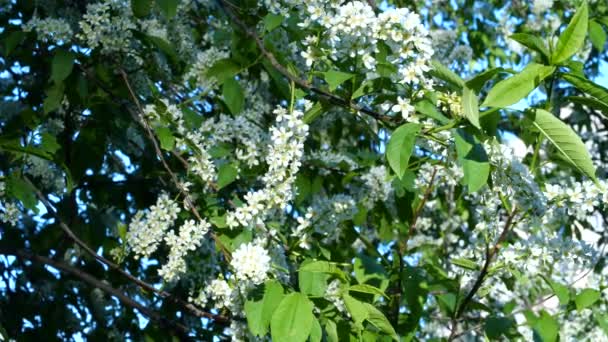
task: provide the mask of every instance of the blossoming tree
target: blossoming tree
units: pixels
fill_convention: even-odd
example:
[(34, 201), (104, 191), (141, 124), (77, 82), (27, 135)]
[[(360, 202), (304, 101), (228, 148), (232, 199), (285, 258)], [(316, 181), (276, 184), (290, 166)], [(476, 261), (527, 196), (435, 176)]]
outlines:
[(608, 270), (606, 266), (608, 89), (601, 85), (607, 66), (608, 4), (604, 1), (346, 0), (172, 0), (14, 1), (0, 2), (0, 181), (0, 339), (30, 340), (373, 341), (471, 341), (475, 340), (608, 341)]

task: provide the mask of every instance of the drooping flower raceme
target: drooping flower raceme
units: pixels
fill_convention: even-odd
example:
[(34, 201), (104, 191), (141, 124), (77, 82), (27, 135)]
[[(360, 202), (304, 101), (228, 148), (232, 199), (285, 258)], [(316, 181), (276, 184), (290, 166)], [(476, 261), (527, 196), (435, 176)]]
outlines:
[(258, 243), (247, 243), (240, 245), (232, 255), (232, 260), (230, 264), (235, 271), (235, 275), (238, 280), (245, 281), (249, 281), (256, 285), (263, 283), (268, 277), (267, 273), (270, 271), (270, 262), (271, 260), (267, 250)]

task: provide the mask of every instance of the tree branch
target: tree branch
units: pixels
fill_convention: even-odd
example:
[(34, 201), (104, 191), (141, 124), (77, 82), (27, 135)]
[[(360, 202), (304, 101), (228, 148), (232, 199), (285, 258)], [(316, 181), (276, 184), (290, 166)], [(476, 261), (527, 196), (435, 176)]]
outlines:
[(477, 292), (481, 287), (490, 267), (491, 263), (501, 247), (501, 245), (506, 239), (512, 224), (514, 218), (517, 212), (517, 208), (513, 208), (511, 212), (508, 216), (503, 229), (495, 245), (490, 249), (486, 249), (486, 258), (483, 266), (473, 286), (457, 309), (452, 321), (451, 334), (447, 341), (452, 341), (456, 336), (457, 320), (462, 314)]
[(8, 255), (12, 255), (38, 263), (48, 265), (78, 278), (84, 282), (109, 294), (115, 297), (123, 304), (138, 310), (142, 314), (157, 322), (162, 326), (169, 329), (184, 341), (189, 341), (193, 339), (188, 334), (188, 328), (182, 324), (167, 319), (157, 312), (143, 305), (102, 281), (79, 269), (70, 265), (54, 260), (50, 258), (34, 254), (30, 251), (19, 249), (11, 249), (4, 247), (0, 247), (0, 253)]
[(35, 185), (26, 177), (24, 177), (25, 181), (34, 189), (37, 197), (43, 204), (48, 212), (54, 217), (61, 228), (66, 235), (88, 254), (99, 262), (116, 271), (137, 285), (141, 288), (159, 295), (161, 298), (166, 299), (181, 307), (196, 317), (211, 319), (219, 323), (226, 323), (230, 321), (230, 318), (201, 310), (191, 303), (178, 298), (165, 291), (157, 289), (153, 286), (137, 278), (125, 271), (118, 265), (98, 254), (75, 234), (70, 228), (59, 216), (57, 212), (51, 204)]
[(330, 92), (317, 88), (307, 81), (293, 74), (282, 65), (271, 52), (266, 49), (264, 42), (258, 35), (255, 30), (250, 28), (233, 13), (232, 10), (226, 7), (227, 2), (224, 0), (216, 0), (216, 2), (226, 15), (248, 36), (254, 40), (261, 52), (272, 66), (280, 73), (292, 82), (302, 88), (314, 93), (318, 96), (332, 103), (370, 116), (379, 121), (392, 124), (396, 123), (400, 119), (390, 116), (381, 114), (368, 108), (362, 107), (353, 102)]

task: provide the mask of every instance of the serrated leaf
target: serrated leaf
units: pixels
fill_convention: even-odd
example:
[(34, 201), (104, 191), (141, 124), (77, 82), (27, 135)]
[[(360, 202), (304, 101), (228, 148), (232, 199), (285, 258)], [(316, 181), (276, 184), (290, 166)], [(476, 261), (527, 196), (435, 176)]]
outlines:
[(494, 77), (499, 74), (508, 72), (506, 69), (500, 67), (494, 68), (483, 72), (477, 75), (466, 81), (466, 86), (473, 90), (477, 93), (479, 93), (487, 82)]
[(597, 23), (597, 22), (593, 20), (589, 22), (589, 37), (591, 41), (593, 46), (600, 52), (602, 52), (607, 39), (607, 36), (601, 24)]
[(587, 34), (588, 24), (588, 10), (587, 1), (585, 0), (578, 9), (565, 30), (560, 36), (556, 47), (552, 55), (552, 64), (558, 64), (572, 57), (583, 46), (585, 38)]
[(582, 105), (584, 105), (596, 110), (600, 111), (604, 117), (608, 118), (608, 104), (594, 98), (590, 97), (575, 96), (571, 96), (566, 98), (568, 101)]
[(343, 72), (334, 70), (333, 70), (328, 71), (323, 73), (325, 81), (328, 83), (329, 89), (330, 91), (334, 91), (339, 86), (346, 81), (354, 77), (354, 74), (348, 73)]
[(454, 131), (457, 158), (459, 163), (463, 169), (464, 177), (464, 182), (467, 186), (470, 193), (475, 192), (481, 188), (486, 184), (489, 175), (490, 167), (487, 154), (482, 145), (475, 136), (463, 129), (458, 129)]
[(505, 107), (516, 103), (527, 96), (531, 92), (547, 77), (551, 75), (554, 71), (556, 67), (540, 65), (542, 64), (531, 63), (524, 68), (521, 72), (511, 77), (497, 83), (489, 92), (481, 106), (484, 107)]
[(351, 291), (370, 294), (382, 296), (386, 298), (388, 298), (386, 294), (380, 289), (374, 286), (367, 284), (356, 284), (349, 287), (348, 290)]
[(37, 201), (35, 193), (35, 189), (27, 182), (22, 179), (15, 173), (10, 176), (6, 179), (6, 186), (7, 192), (13, 196), (21, 202), (25, 208), (38, 212), (36, 205), (38, 201)]
[(463, 88), (466, 82), (458, 75), (445, 66), (437, 60), (431, 60), (431, 68), (430, 74), (446, 82), (454, 88), (459, 90)]
[(447, 124), (450, 120), (450, 119), (443, 115), (431, 101), (427, 99), (423, 99), (423, 100), (416, 102), (415, 105), (416, 112), (436, 120), (443, 124)]
[(548, 49), (546, 45), (538, 36), (530, 34), (524, 33), (516, 33), (508, 37), (514, 40), (523, 45), (534, 51), (538, 52), (543, 58), (543, 60), (548, 62), (550, 58), (550, 54)]
[(601, 296), (600, 292), (594, 289), (587, 288), (583, 290), (578, 294), (576, 295), (575, 300), (576, 307), (578, 311), (580, 311), (591, 306), (599, 300)]
[(540, 275), (551, 288), (554, 293), (557, 297), (560, 303), (560, 305), (566, 305), (569, 303), (570, 299), (570, 292), (567, 286), (566, 286), (554, 281), (547, 277)]
[(219, 85), (223, 84), (225, 80), (233, 78), (237, 74), (240, 69), (239, 65), (234, 61), (230, 59), (221, 59), (214, 63), (207, 71), (205, 75), (209, 78), (213, 78), (217, 81)]
[(421, 127), (419, 124), (411, 123), (407, 123), (396, 129), (391, 136), (386, 149), (386, 156), (390, 166), (398, 177), (401, 178), (404, 174), (408, 167), (409, 160), (415, 146), (416, 137), (420, 131)]
[(179, 2), (178, 0), (155, 0), (157, 5), (161, 10), (167, 19), (171, 19), (172, 18), (176, 15)]
[(567, 73), (562, 75), (563, 79), (575, 86), (576, 88), (585, 93), (596, 98), (600, 101), (604, 103), (608, 103), (608, 89), (589, 80), (583, 77), (571, 73)]
[(580, 137), (567, 125), (551, 113), (541, 109), (537, 109), (531, 112), (533, 116), (532, 120), (534, 125), (541, 133), (563, 156), (563, 157), (582, 173), (594, 180), (596, 179), (595, 174), (595, 169), (590, 155)]
[(238, 81), (233, 78), (228, 78), (230, 79), (226, 79), (223, 85), (222, 90), (224, 101), (232, 114), (236, 115), (240, 113), (244, 105), (244, 93), (242, 88)]
[(326, 261), (313, 261), (303, 265), (299, 270), (301, 272), (322, 273), (337, 275), (340, 279), (347, 281), (345, 273), (334, 263)]
[(479, 105), (477, 96), (474, 91), (464, 85), (462, 96), (462, 106), (463, 114), (472, 125), (477, 128), (481, 129), (479, 118)]
[(224, 164), (219, 167), (218, 174), (217, 185), (219, 189), (221, 189), (235, 181), (238, 175), (238, 169), (231, 164)]
[(258, 301), (246, 300), (244, 307), (249, 328), (252, 334), (261, 337), (266, 335), (274, 312), (284, 297), (282, 285), (275, 280), (269, 280), (264, 285), (264, 294), (262, 299)]
[(318, 320), (315, 318), (313, 321), (312, 327), (311, 328), (309, 341), (312, 342), (321, 342), (322, 340), (323, 334), (321, 326)]
[(284, 17), (280, 15), (272, 13), (270, 13), (265, 16), (263, 20), (266, 31), (269, 32), (280, 26), (282, 22), (284, 19)]
[(175, 145), (175, 139), (172, 132), (169, 128), (163, 126), (159, 126), (154, 129), (160, 143), (161, 148), (167, 151), (172, 151)]
[(556, 319), (545, 311), (542, 311), (540, 317), (534, 321), (533, 328), (534, 334), (540, 341), (545, 342), (553, 342), (557, 341), (558, 334), (559, 330), (559, 325)]
[(285, 296), (276, 309), (271, 320), (271, 332), (272, 340), (276, 342), (303, 342), (307, 340), (311, 330), (314, 318), (312, 311), (314, 305), (303, 294), (296, 292)]
[(131, 8), (133, 12), (134, 16), (138, 17), (139, 18), (145, 17), (149, 15), (152, 7), (153, 1), (154, 0), (131, 0)]
[(71, 52), (63, 49), (57, 48), (52, 61), (51, 70), (51, 79), (57, 83), (62, 81), (66, 79), (71, 73), (73, 69), (74, 59), (74, 54)]
[(368, 303), (365, 303), (365, 306), (368, 312), (367, 315), (367, 321), (381, 331), (392, 337), (394, 341), (399, 341), (399, 337), (393, 327), (383, 313), (377, 309), (372, 305)]
[(479, 270), (479, 267), (476, 262), (473, 261), (468, 259), (462, 258), (454, 258), (450, 260), (452, 264), (453, 264), (460, 267), (471, 270)]

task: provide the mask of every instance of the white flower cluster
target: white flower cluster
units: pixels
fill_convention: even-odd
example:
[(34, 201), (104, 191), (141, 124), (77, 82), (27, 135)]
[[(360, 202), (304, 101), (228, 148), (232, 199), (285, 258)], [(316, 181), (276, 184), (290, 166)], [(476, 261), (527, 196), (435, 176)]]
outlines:
[(218, 81), (214, 77), (210, 77), (206, 74), (212, 66), (218, 61), (229, 57), (229, 52), (225, 50), (213, 46), (203, 51), (199, 51), (196, 56), (196, 59), (189, 70), (184, 77), (184, 81), (193, 80), (196, 87), (206, 90), (213, 89)]
[(101, 2), (87, 5), (87, 13), (83, 15), (82, 19), (79, 24), (82, 31), (76, 36), (83, 40), (89, 48), (94, 49), (100, 46), (103, 53), (128, 52), (131, 36), (132, 38), (132, 30), (136, 29), (136, 24), (130, 19), (133, 17), (131, 8), (128, 2), (113, 0), (104, 0)]
[(562, 219), (565, 217), (573, 216), (579, 221), (584, 222), (596, 209), (602, 203), (608, 203), (608, 192), (593, 182), (588, 180), (581, 182), (570, 180), (570, 182), (566, 181), (562, 184), (545, 184), (545, 195), (550, 202), (555, 205), (554, 210), (548, 219), (549, 221)]
[(305, 214), (297, 218), (298, 225), (294, 230), (291, 235), (298, 238), (300, 248), (311, 249), (311, 244), (312, 234), (318, 234), (322, 236), (321, 243), (326, 244), (334, 242), (339, 239), (341, 232), (339, 228), (340, 223), (350, 219), (355, 215), (357, 211), (356, 202), (351, 196), (340, 194), (328, 198), (316, 199), (312, 207), (308, 208)]
[(1, 213), (0, 211), (0, 221), (6, 223), (13, 225), (13, 226), (17, 224), (21, 216), (20, 211), (18, 207), (15, 203), (9, 202), (6, 202), (2, 203), (4, 208), (3, 209)]
[(437, 104), (438, 108), (439, 108), (444, 112), (449, 113), (457, 118), (464, 116), (462, 109), (462, 98), (457, 94), (453, 92), (449, 93), (438, 93)]
[(361, 178), (364, 183), (366, 188), (367, 198), (364, 204), (369, 208), (373, 207), (376, 202), (384, 202), (388, 201), (394, 189), (392, 183), (388, 179), (388, 173), (385, 165), (378, 165), (370, 168), (368, 172), (362, 175)]
[(301, 164), (300, 160), (303, 156), (304, 142), (308, 133), (308, 126), (302, 121), (303, 113), (297, 109), (289, 113), (283, 107), (279, 107), (273, 111), (276, 116), (276, 124), (270, 130), (272, 142), (269, 147), (266, 157), (266, 162), (268, 166), (268, 170), (261, 179), (265, 185), (263, 189), (248, 192), (245, 196), (246, 204), (227, 214), (227, 223), (229, 227), (234, 228), (239, 226), (250, 227), (262, 227), (264, 219), (272, 209), (283, 209), (293, 197), (293, 183)]
[(186, 266), (185, 257), (189, 251), (194, 251), (201, 245), (203, 238), (207, 233), (211, 226), (207, 221), (202, 221), (197, 223), (193, 220), (188, 220), (180, 227), (178, 236), (172, 230), (166, 235), (164, 239), (170, 250), (167, 263), (163, 265), (159, 271), (159, 275), (164, 278), (166, 282), (174, 282), (182, 273), (186, 272)]
[(57, 44), (65, 44), (71, 40), (73, 36), (73, 32), (68, 22), (62, 19), (48, 17), (48, 18), (41, 19), (35, 16), (22, 26), (24, 32), (30, 32), (35, 31), (41, 41), (45, 42), (49, 42)]
[(522, 163), (514, 154), (513, 150), (506, 145), (495, 143), (485, 143), (484, 146), (490, 158), (490, 163), (496, 167), (492, 175), (494, 183), (493, 192), (500, 193), (507, 198), (513, 199), (519, 209), (539, 217), (545, 214), (546, 208), (547, 200), (527, 166)]
[[(429, 64), (433, 51), (428, 31), (422, 24), (420, 16), (405, 8), (389, 8), (377, 14), (368, 3), (360, 1), (347, 2), (323, 0), (314, 0), (306, 3), (305, 8), (307, 17), (299, 25), (305, 28), (323, 27), (327, 37), (323, 37), (328, 46), (326, 51), (332, 60), (337, 61), (346, 58), (355, 58), (361, 61), (369, 79), (377, 77), (376, 68), (379, 63), (387, 63), (395, 67), (397, 71), (393, 77), (395, 81), (415, 85), (419, 85), (423, 88), (432, 88), (432, 80), (425, 78), (424, 73), (430, 69)], [(317, 40), (312, 38), (305, 40), (308, 49), (301, 53), (310, 67), (318, 57), (315, 52)], [(378, 60), (380, 51), (379, 42), (388, 46), (390, 50), (385, 60)], [(322, 43), (318, 48), (325, 49)]]
[(233, 254), (230, 264), (235, 271), (235, 277), (240, 281), (250, 282), (256, 285), (263, 283), (268, 277), (267, 273), (270, 271), (270, 265), (271, 259), (266, 249), (259, 242), (247, 243), (241, 244)]
[(554, 0), (533, 0), (532, 3), (532, 10), (534, 14), (539, 15), (553, 7)]
[(335, 279), (328, 285), (325, 291), (325, 298), (333, 304), (339, 312), (346, 315), (350, 318), (350, 314), (346, 308), (344, 301), (342, 298), (341, 283), (339, 279)]
[(162, 117), (164, 116), (175, 124), (177, 132), (183, 136), (176, 138), (177, 145), (183, 150), (193, 150), (193, 154), (188, 157), (189, 167), (189, 171), (201, 179), (204, 185), (215, 181), (217, 174), (215, 166), (208, 151), (210, 139), (207, 138), (202, 128), (192, 131), (188, 130), (185, 125), (182, 111), (175, 105), (169, 103), (166, 99), (161, 100), (164, 110), (159, 111), (159, 107), (152, 105), (147, 105), (144, 109), (144, 113), (147, 119), (152, 123), (162, 125)]
[(138, 258), (141, 256), (148, 257), (155, 251), (165, 235), (165, 233), (173, 224), (181, 210), (177, 203), (171, 199), (167, 194), (162, 194), (157, 200), (156, 204), (150, 207), (147, 212), (143, 211), (138, 211), (134, 216), (128, 228), (127, 237), (127, 242)]
[(56, 169), (55, 165), (47, 160), (29, 154), (26, 159), (27, 168), (25, 169), (25, 173), (40, 180), (43, 186), (47, 189), (58, 192), (63, 192), (66, 186), (64, 177), (62, 172)]

